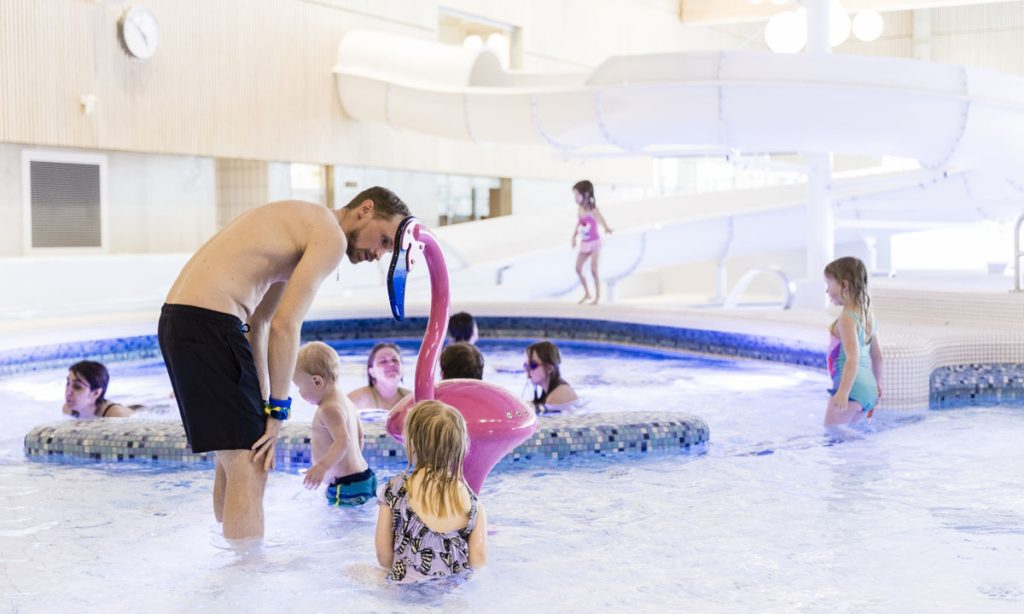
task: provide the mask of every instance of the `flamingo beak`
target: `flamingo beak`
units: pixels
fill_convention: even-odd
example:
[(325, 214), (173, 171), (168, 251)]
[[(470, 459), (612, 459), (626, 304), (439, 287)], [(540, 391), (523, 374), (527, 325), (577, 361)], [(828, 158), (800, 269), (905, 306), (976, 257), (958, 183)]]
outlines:
[(416, 217), (408, 216), (400, 223), (396, 232), (393, 251), (388, 273), (387, 284), (390, 304), (393, 316), (396, 321), (404, 320), (404, 306), (406, 282), (409, 271), (409, 262), (408, 255), (414, 239), (413, 232), (417, 222)]

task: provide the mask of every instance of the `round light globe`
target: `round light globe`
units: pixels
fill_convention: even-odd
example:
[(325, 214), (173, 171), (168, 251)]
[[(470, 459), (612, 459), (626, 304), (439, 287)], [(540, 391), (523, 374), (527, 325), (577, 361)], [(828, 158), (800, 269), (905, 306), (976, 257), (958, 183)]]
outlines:
[(851, 20), (839, 0), (830, 0), (829, 13), (829, 43), (832, 48), (840, 45), (848, 39), (851, 28)]
[(806, 14), (795, 11), (787, 11), (771, 17), (765, 29), (765, 41), (769, 49), (777, 53), (795, 53), (800, 51), (807, 42)]
[(466, 36), (463, 42), (463, 46), (468, 49), (473, 50), (477, 50), (483, 47), (484, 42), (481, 36), (474, 34)]
[(852, 30), (855, 37), (859, 40), (865, 42), (870, 42), (879, 38), (883, 31), (884, 25), (883, 19), (878, 12), (869, 10), (860, 12), (856, 14), (852, 22)]
[(486, 46), (490, 47), (493, 49), (498, 49), (507, 48), (509, 44), (509, 38), (504, 33), (495, 32), (488, 35), (486, 42)]

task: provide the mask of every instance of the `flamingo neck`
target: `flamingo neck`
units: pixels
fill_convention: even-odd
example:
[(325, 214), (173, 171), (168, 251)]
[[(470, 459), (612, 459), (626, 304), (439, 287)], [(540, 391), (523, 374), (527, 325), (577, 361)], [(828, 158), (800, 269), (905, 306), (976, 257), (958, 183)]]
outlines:
[(440, 350), (447, 332), (450, 296), (448, 274), (443, 252), (435, 237), (422, 226), (418, 226), (415, 231), (417, 239), (424, 244), (424, 257), (427, 263), (431, 286), (431, 306), (426, 330), (421, 346), (416, 369), (414, 398), (417, 401), (434, 399), (434, 384)]

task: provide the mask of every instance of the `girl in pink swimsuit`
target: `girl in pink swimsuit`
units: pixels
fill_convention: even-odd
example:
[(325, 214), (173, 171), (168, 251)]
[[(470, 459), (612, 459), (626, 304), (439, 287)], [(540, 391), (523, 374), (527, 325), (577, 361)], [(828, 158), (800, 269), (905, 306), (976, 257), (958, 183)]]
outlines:
[(573, 186), (574, 197), (579, 207), (577, 224), (574, 228), (572, 239), (572, 247), (576, 247), (577, 237), (580, 241), (580, 247), (576, 262), (576, 271), (585, 293), (578, 303), (583, 303), (591, 299), (589, 288), (582, 271), (587, 258), (591, 258), (591, 271), (594, 281), (595, 292), (591, 304), (598, 304), (600, 297), (599, 260), (601, 245), (601, 240), (598, 229), (598, 222), (607, 234), (612, 234), (612, 229), (608, 226), (596, 205), (593, 184), (587, 180), (581, 180)]

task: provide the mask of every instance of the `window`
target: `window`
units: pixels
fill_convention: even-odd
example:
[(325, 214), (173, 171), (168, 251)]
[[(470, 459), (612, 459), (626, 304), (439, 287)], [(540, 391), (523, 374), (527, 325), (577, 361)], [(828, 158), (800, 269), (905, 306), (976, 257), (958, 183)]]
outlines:
[(491, 190), (499, 189), (501, 185), (500, 180), (496, 178), (452, 175), (437, 175), (437, 196), (439, 219), (439, 225), (446, 225), (482, 219), (490, 215), (490, 200)]
[(324, 166), (312, 164), (290, 163), (290, 178), (291, 198), (324, 204), (327, 204), (326, 174)]

